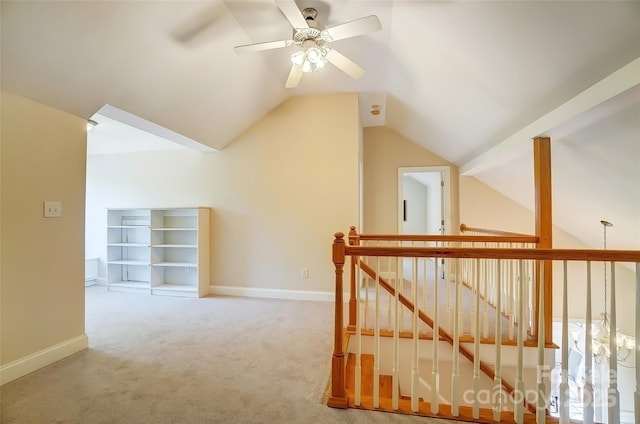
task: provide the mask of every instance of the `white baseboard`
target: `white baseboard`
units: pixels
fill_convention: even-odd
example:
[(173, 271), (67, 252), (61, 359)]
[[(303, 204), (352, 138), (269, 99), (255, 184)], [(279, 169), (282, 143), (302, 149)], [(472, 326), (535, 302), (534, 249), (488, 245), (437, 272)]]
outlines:
[(62, 342), (9, 363), (0, 367), (0, 385), (4, 384), (19, 378), (71, 355), (84, 349), (88, 348), (88, 338), (85, 334)]
[[(278, 299), (299, 300), (320, 301), (331, 302), (335, 301), (335, 292), (315, 291), (278, 289), (228, 286), (211, 285), (209, 292), (210, 295), (217, 295), (247, 297), (267, 298)], [(343, 300), (348, 301), (348, 293), (343, 295)]]

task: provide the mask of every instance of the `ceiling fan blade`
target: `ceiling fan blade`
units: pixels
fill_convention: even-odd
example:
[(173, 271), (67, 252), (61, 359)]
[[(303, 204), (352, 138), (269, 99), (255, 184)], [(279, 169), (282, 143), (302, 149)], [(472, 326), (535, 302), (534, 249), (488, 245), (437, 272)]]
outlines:
[(193, 16), (189, 21), (185, 22), (174, 30), (172, 31), (172, 35), (175, 40), (180, 43), (187, 44), (200, 37), (211, 29), (212, 26), (222, 19), (225, 13), (225, 4), (221, 3), (215, 3), (210, 7)]
[(276, 3), (279, 8), (291, 24), (294, 29), (310, 28), (309, 27), (306, 20), (299, 9), (295, 2), (291, 0), (277, 0)]
[(338, 52), (334, 49), (330, 49), (325, 56), (327, 60), (347, 74), (353, 78), (356, 79), (360, 78), (364, 73), (364, 69), (343, 55)]
[(299, 83), (302, 76), (303, 72), (299, 66), (295, 64), (293, 64), (289, 75), (285, 85), (285, 88), (293, 88), (297, 87)]
[(234, 51), (237, 53), (246, 53), (259, 51), (273, 49), (282, 48), (290, 46), (294, 44), (294, 40), (277, 40), (279, 41), (274, 41), (257, 43), (239, 46), (234, 47)]
[(368, 33), (377, 31), (382, 28), (381, 23), (377, 16), (373, 15), (327, 28), (323, 31), (321, 37), (327, 41), (334, 41), (357, 36)]

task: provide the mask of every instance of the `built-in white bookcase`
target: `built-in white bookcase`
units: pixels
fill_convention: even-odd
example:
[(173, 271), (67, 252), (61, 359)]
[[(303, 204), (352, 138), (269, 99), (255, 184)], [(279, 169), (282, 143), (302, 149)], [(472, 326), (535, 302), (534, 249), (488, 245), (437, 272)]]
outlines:
[(209, 208), (167, 208), (165, 209), (108, 209), (108, 267), (107, 286), (109, 290), (144, 292), (154, 294), (201, 297), (208, 294), (209, 278)]

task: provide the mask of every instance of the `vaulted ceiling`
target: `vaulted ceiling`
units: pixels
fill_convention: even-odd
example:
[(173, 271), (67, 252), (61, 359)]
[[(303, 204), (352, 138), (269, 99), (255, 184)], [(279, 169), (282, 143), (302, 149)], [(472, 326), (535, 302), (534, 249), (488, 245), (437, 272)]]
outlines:
[[(610, 246), (640, 249), (640, 1), (383, 1), (379, 0), (297, 1), (298, 7), (316, 7), (319, 21), (328, 27), (369, 15), (378, 15), (383, 30), (335, 42), (331, 46), (367, 70), (357, 81), (330, 65), (320, 71), (304, 75), (297, 89), (284, 89), (295, 47), (238, 55), (232, 48), (238, 45), (291, 38), (292, 28), (273, 0), (181, 1), (2, 1), (2, 88), (88, 119), (106, 103), (219, 150), (289, 96), (329, 92), (359, 92), (363, 125), (385, 125), (457, 165), (465, 175), (473, 175), (527, 207), (533, 208), (530, 139), (538, 135), (552, 135), (554, 148), (554, 199), (556, 224), (590, 245), (601, 245), (599, 219), (614, 221)], [(374, 118), (368, 113), (373, 104), (380, 105), (381, 114)]]

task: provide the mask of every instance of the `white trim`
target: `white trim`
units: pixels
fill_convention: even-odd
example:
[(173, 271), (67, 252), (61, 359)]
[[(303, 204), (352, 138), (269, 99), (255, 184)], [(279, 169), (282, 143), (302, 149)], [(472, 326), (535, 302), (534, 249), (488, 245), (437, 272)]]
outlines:
[(83, 335), (70, 339), (24, 357), (11, 362), (0, 367), (0, 385), (4, 384), (24, 376), (39, 369), (58, 361), (82, 350), (88, 348), (88, 338), (84, 333)]
[(102, 115), (143, 131), (150, 133), (154, 135), (202, 152), (212, 152), (217, 151), (217, 149), (192, 139), (181, 134), (159, 125), (111, 105), (105, 103), (96, 113)]
[[(335, 301), (335, 292), (321, 291), (294, 290), (282, 289), (225, 286), (214, 285), (210, 285), (209, 295), (237, 296), (242, 297), (249, 297), (277, 299), (300, 300), (318, 301), (331, 302)], [(348, 299), (350, 294), (344, 293), (344, 299)]]

